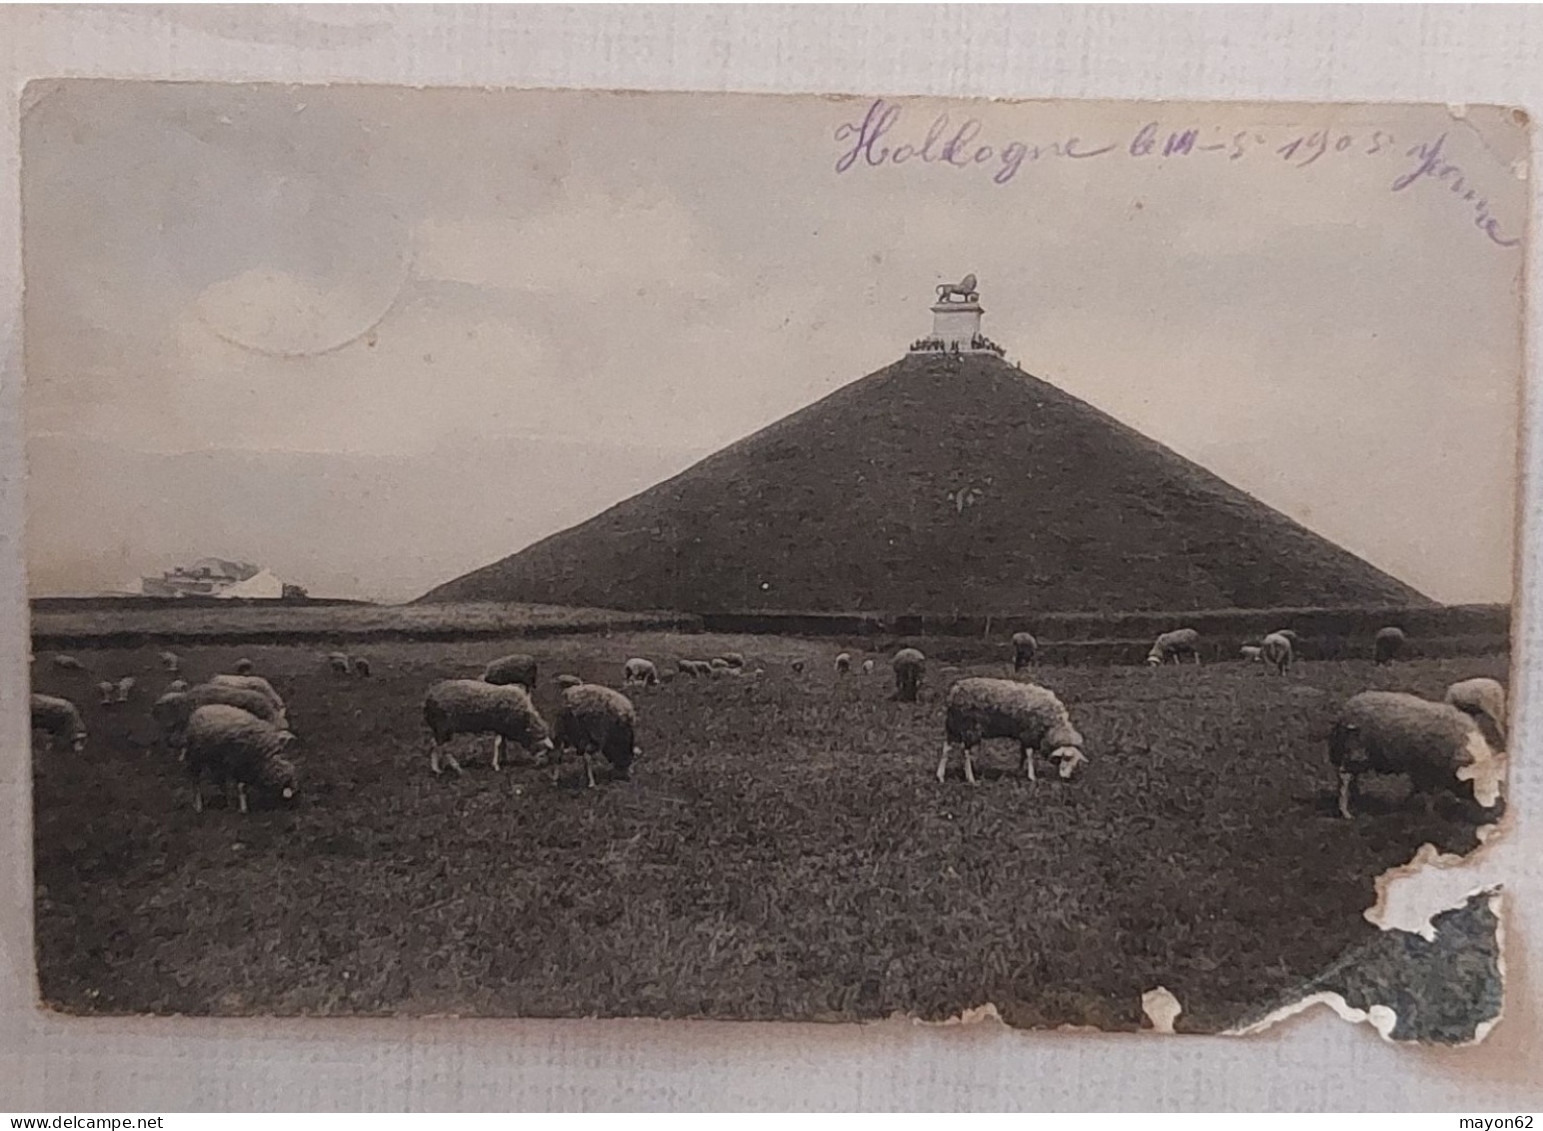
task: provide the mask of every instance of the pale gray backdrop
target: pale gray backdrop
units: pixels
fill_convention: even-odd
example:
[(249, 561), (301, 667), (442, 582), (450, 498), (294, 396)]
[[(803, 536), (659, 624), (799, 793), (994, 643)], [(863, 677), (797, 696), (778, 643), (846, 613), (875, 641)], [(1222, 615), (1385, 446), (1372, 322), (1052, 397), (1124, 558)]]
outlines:
[[(1038, 97), (1493, 102), (1543, 108), (1543, 8), (870, 7), (219, 8), (194, 8), (0, 8), (0, 63), (7, 88), (0, 223), (0, 711), (0, 1012), (0, 1110), (65, 1112), (227, 1109), (817, 1108), (1455, 1109), (1490, 1114), (1543, 1107), (1543, 1072), (1539, 1072), (1543, 840), (1537, 818), (1543, 795), (1529, 761), (1539, 732), (1537, 590), (1525, 582), (1543, 556), (1535, 530), (1526, 540), (1517, 686), (1523, 705), (1512, 785), (1516, 827), (1483, 872), (1508, 884), (1508, 1016), (1481, 1047), (1443, 1052), (1396, 1048), (1319, 1010), (1255, 1039), (1013, 1033), (993, 1024), (928, 1029), (899, 1021), (865, 1027), (699, 1023), (70, 1020), (32, 1010), (24, 576), (18, 533), (22, 527), (17, 169), (18, 94), (28, 78), (61, 75), (314, 82), (331, 79), (398, 83)], [(1529, 409), (1528, 514), (1535, 512), (1541, 408)]]

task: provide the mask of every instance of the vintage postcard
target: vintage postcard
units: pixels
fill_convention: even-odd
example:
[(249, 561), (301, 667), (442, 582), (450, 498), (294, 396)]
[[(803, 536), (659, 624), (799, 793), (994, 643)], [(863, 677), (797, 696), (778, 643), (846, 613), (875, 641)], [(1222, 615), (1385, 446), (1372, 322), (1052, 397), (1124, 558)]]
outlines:
[(70, 1013), (958, 1020), (995, 1015), (1014, 1026), (1245, 1034), (1320, 1000), (1400, 1041), (1470, 1043), (1500, 1018), (1502, 891), (1485, 887), (1408, 930), (1378, 921), (1387, 888), (1435, 857), (1469, 858), (1505, 827), (1528, 145), (1525, 117), (1501, 106), (1039, 102), (42, 80), (27, 86), (21, 120), (37, 966), (42, 1003)]

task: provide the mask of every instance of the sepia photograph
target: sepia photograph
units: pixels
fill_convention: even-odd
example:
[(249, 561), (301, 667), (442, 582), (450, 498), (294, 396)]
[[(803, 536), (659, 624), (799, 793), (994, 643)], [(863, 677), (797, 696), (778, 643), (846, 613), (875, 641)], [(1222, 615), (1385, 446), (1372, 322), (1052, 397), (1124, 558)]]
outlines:
[(1320, 1001), (1402, 1043), (1479, 1042), (1502, 1015), (1502, 897), (1486, 888), (1412, 932), (1380, 920), (1390, 877), (1505, 836), (1528, 207), (1528, 119), (1503, 106), (1049, 101), (35, 79), (20, 106), (35, 962), (43, 1007), (90, 1015), (605, 1017), (844, 1022), (997, 1018), (1015, 1028), (1249, 1035)]

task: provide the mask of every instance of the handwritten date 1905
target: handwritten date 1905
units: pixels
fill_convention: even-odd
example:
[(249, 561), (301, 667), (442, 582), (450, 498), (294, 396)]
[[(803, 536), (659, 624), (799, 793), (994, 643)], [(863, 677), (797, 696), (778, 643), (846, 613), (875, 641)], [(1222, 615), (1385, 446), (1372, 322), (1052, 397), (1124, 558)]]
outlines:
[(986, 172), (994, 184), (1005, 185), (1017, 178), (1026, 164), (1051, 159), (1205, 160), (1238, 161), (1261, 153), (1303, 170), (1324, 159), (1415, 158), (1418, 164), (1392, 182), (1392, 191), (1400, 192), (1422, 179), (1436, 179), (1475, 207), (1475, 225), (1499, 247), (1517, 247), (1521, 240), (1507, 236), (1466, 173), (1443, 156), (1446, 135), (1404, 150), (1390, 132), (1380, 129), (1320, 129), (1276, 132), (1272, 138), (1264, 129), (1225, 130), (1186, 124), (1176, 129), (1147, 121), (1124, 140), (1105, 138), (1092, 143), (1075, 134), (1038, 143), (988, 137), (981, 121), (971, 116), (956, 123), (947, 112), (937, 115), (921, 136), (902, 141), (902, 106), (875, 98), (860, 120), (841, 123), (833, 135), (843, 148), (835, 164), (836, 174), (912, 164)]

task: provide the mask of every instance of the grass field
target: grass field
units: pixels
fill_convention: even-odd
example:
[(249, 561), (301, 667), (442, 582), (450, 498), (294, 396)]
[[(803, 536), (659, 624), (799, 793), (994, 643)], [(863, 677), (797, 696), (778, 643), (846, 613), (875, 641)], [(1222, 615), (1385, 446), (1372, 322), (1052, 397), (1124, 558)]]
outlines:
[(83, 603), (77, 608), (44, 607), (32, 610), (32, 637), (60, 647), (82, 647), (88, 644), (137, 642), (133, 637), (180, 642), (236, 643), (245, 641), (354, 640), (373, 637), (407, 639), (456, 638), (500, 634), (545, 635), (631, 629), (635, 630), (680, 628), (694, 619), (680, 614), (630, 613), (611, 610), (492, 602), (425, 606), (357, 604), (330, 605), (193, 603), (146, 606)]
[[(940, 1019), (989, 1000), (1014, 1024), (1138, 1027), (1142, 992), (1162, 983), (1184, 1004), (1180, 1030), (1217, 1031), (1297, 985), (1376, 932), (1361, 916), (1374, 900), (1373, 878), (1429, 841), (1454, 852), (1473, 848), (1473, 827), (1447, 808), (1404, 807), (1398, 781), (1381, 784), (1378, 810), (1349, 823), (1336, 817), (1323, 737), (1338, 701), (1369, 686), (1437, 695), (1456, 677), (1507, 675), (1502, 658), (1421, 660), (1378, 670), (1363, 661), (1305, 663), (1283, 680), (1241, 662), (1181, 668), (1041, 668), (1036, 676), (1068, 701), (1091, 758), (1080, 781), (1016, 779), (1011, 744), (988, 745), (982, 785), (934, 781), (945, 682), (961, 674), (1007, 674), (999, 661), (931, 668), (918, 705), (893, 703), (885, 657), (874, 676), (832, 674), (833, 642), (655, 633), (456, 643), (378, 643), (355, 648), (375, 665), (371, 681), (329, 676), (315, 647), (243, 646), (183, 650), (191, 679), (250, 656), (286, 696), (302, 745), (303, 803), (291, 810), (194, 812), (180, 767), (153, 744), (148, 702), (164, 683), (151, 650), (78, 652), (92, 674), (76, 677), (36, 663), (37, 689), (81, 702), (94, 738), (85, 754), (35, 754), (37, 933), (42, 995), (58, 1008), (84, 1012), (717, 1016), (721, 1018), (879, 1018), (898, 1012)], [(638, 695), (643, 753), (631, 781), (584, 792), (580, 767), (489, 769), (485, 755), (464, 756), (465, 778), (430, 776), (420, 700), (432, 679), (475, 674), (490, 655), (522, 649), (542, 661), (541, 708), (555, 706), (551, 675), (563, 670), (615, 685), (627, 655), (673, 661), (734, 648), (768, 670), (756, 680), (677, 681)], [(138, 675), (139, 702), (106, 710), (94, 705), (96, 678)]]

